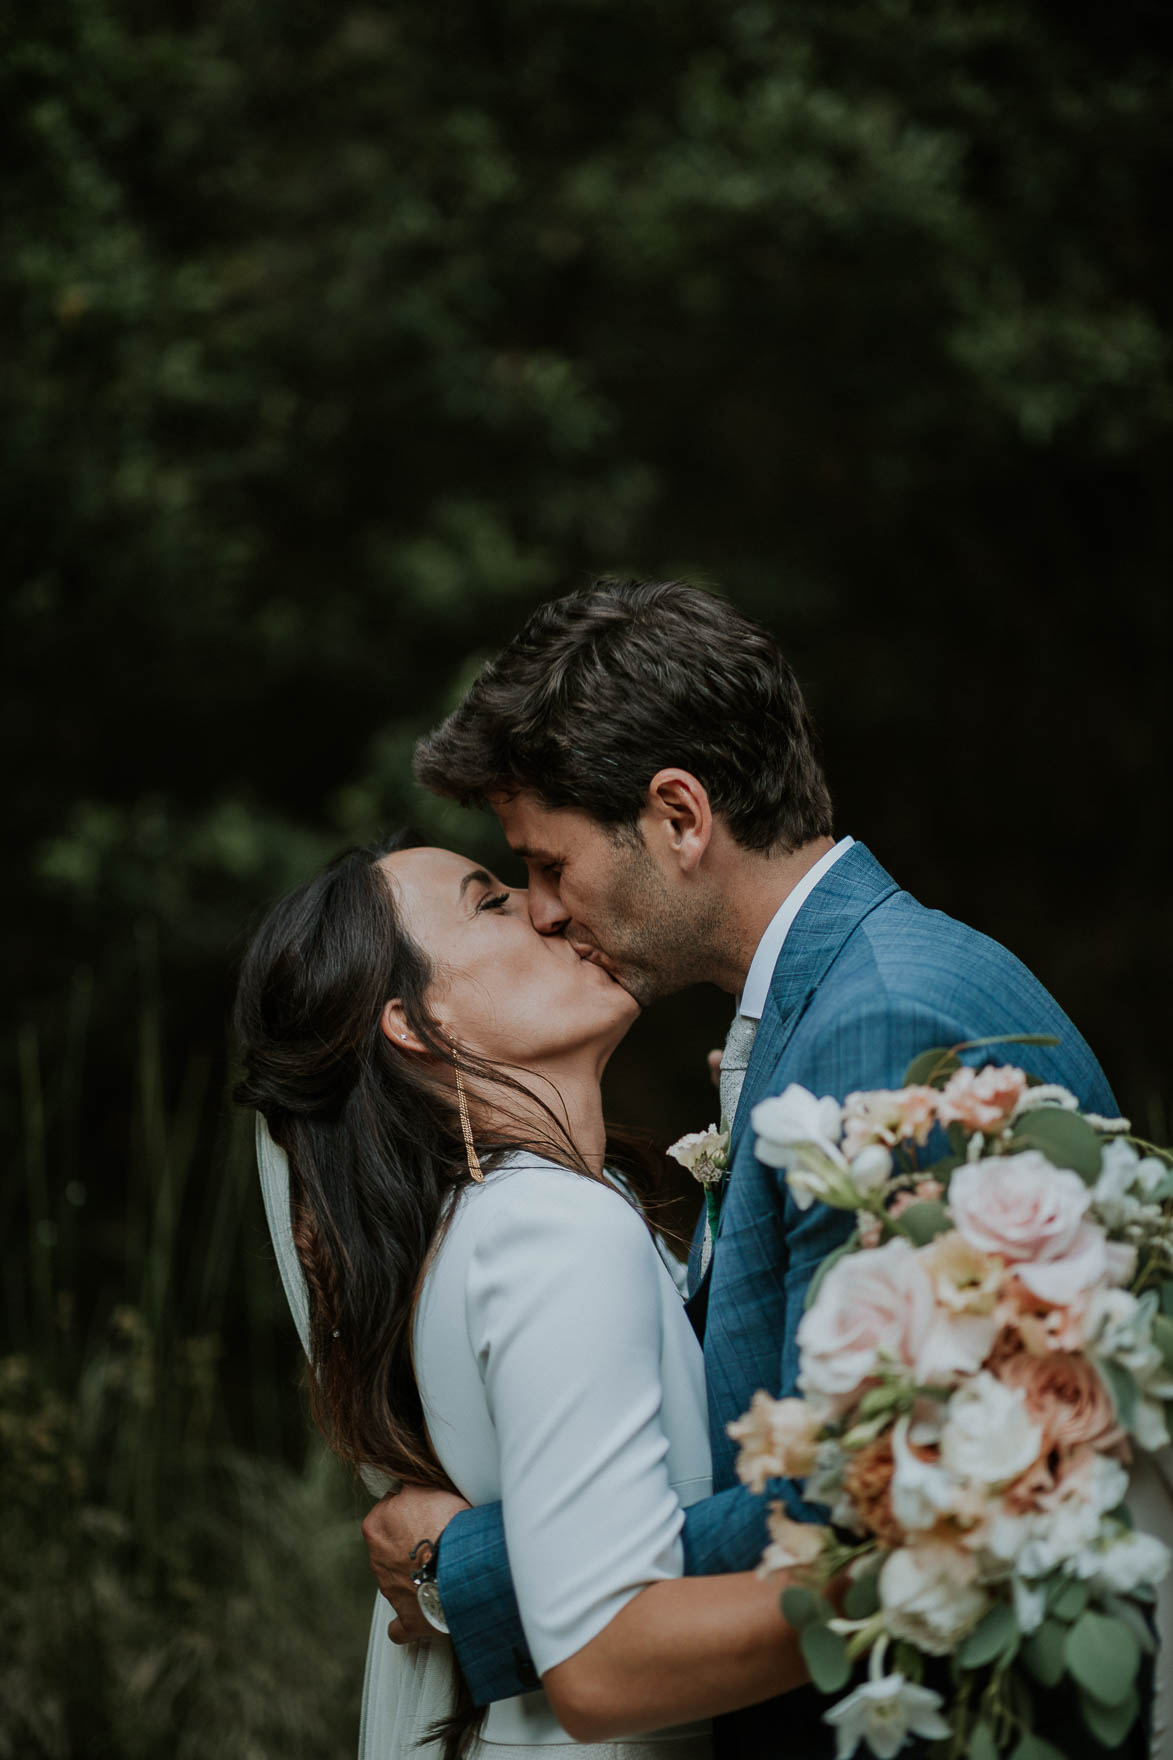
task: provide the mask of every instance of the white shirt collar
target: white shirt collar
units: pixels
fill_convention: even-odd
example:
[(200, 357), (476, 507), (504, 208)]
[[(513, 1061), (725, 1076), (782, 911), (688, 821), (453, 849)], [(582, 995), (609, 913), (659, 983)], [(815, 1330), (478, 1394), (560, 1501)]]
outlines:
[(770, 983), (787, 935), (805, 900), (830, 869), (853, 845), (854, 838), (847, 836), (838, 841), (814, 866), (808, 870), (782, 902), (766, 929), (755, 952), (738, 1006), (738, 1013), (757, 1020), (761, 1019), (769, 993)]

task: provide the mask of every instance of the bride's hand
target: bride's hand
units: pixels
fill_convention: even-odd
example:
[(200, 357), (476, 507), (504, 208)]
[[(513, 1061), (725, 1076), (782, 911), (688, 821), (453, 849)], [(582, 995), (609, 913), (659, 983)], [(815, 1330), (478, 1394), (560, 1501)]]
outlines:
[(388, 1626), (388, 1636), (394, 1644), (431, 1640), (438, 1634), (421, 1613), (412, 1576), (418, 1562), (411, 1559), (412, 1551), (424, 1538), (436, 1543), (453, 1516), (470, 1506), (462, 1499), (442, 1490), (406, 1485), (401, 1491), (389, 1493), (371, 1508), (361, 1525), (369, 1553), (370, 1563), (381, 1593), (392, 1604), (396, 1617)]

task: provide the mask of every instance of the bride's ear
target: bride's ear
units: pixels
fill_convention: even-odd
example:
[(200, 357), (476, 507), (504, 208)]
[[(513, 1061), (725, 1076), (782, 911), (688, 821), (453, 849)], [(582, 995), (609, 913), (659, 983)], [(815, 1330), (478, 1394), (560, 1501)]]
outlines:
[(380, 1028), (386, 1038), (400, 1050), (422, 1053), (427, 1049), (409, 1025), (401, 999), (395, 998), (384, 1003), (380, 1021)]

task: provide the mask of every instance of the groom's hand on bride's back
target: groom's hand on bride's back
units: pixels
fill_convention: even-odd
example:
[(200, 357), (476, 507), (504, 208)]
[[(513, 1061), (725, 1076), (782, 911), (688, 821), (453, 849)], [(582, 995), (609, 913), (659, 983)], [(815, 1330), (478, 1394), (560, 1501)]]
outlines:
[(400, 1492), (389, 1493), (373, 1506), (361, 1524), (371, 1566), (381, 1593), (391, 1603), (396, 1615), (387, 1628), (391, 1642), (404, 1643), (432, 1639), (438, 1634), (420, 1611), (413, 1576), (419, 1562), (410, 1556), (423, 1539), (438, 1543), (441, 1532), (458, 1512), (469, 1507), (465, 1501), (446, 1491), (407, 1484)]

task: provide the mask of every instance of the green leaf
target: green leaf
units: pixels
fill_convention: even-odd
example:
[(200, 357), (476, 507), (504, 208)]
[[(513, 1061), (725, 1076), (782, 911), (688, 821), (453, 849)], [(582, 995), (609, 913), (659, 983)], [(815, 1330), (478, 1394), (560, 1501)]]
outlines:
[(851, 1674), (851, 1664), (844, 1638), (824, 1624), (808, 1624), (801, 1633), (800, 1644), (814, 1685), (825, 1694), (837, 1692), (847, 1683)]
[(1089, 1184), (1098, 1178), (1102, 1162), (1101, 1140), (1093, 1127), (1077, 1114), (1055, 1106), (1046, 1106), (1025, 1114), (1015, 1128), (1015, 1144), (1022, 1148), (1036, 1148), (1056, 1166), (1075, 1171)]
[(1107, 1513), (1105, 1521), (1114, 1522), (1131, 1531), (1135, 1529), (1135, 1521), (1131, 1510), (1126, 1502), (1118, 1505)]
[(1048, 1687), (1056, 1686), (1066, 1670), (1066, 1658), (1065, 1649), (1067, 1629), (1058, 1619), (1046, 1619), (1037, 1630), (1025, 1638), (1021, 1652), (1022, 1662), (1037, 1682)]
[(858, 1237), (855, 1234), (821, 1261), (808, 1287), (804, 1301), (804, 1308), (809, 1309), (815, 1300), (822, 1282), (832, 1266), (849, 1253), (855, 1251), (858, 1246)]
[(1070, 1623), (1079, 1618), (1087, 1607), (1090, 1590), (1085, 1582), (1069, 1577), (1059, 1576), (1052, 1580), (1047, 1596), (1048, 1612), (1066, 1623)]
[(1115, 1706), (1123, 1703), (1134, 1685), (1140, 1662), (1140, 1647), (1130, 1630), (1120, 1622), (1093, 1611), (1086, 1611), (1067, 1634), (1066, 1655), (1068, 1668), (1083, 1690), (1103, 1705)]
[(843, 1605), (845, 1616), (850, 1619), (866, 1619), (876, 1612), (879, 1605), (879, 1570), (873, 1570), (862, 1574), (851, 1582), (844, 1596)]
[(968, 1751), (969, 1760), (999, 1760), (998, 1748), (991, 1728), (985, 1721), (978, 1721), (970, 1732)]
[(811, 1624), (822, 1621), (831, 1616), (830, 1606), (822, 1597), (812, 1590), (796, 1586), (789, 1586), (783, 1591), (780, 1601), (783, 1614), (788, 1623), (797, 1630), (801, 1631)]
[(905, 1087), (924, 1085), (941, 1086), (961, 1064), (960, 1058), (947, 1047), (933, 1047), (915, 1057), (906, 1070), (903, 1083)]
[(1102, 1596), (1102, 1603), (1105, 1611), (1128, 1627), (1144, 1652), (1153, 1656), (1157, 1650), (1157, 1639), (1141, 1608), (1134, 1602), (1122, 1596), (1107, 1593)]
[(998, 1602), (985, 1616), (960, 1647), (958, 1655), (964, 1668), (980, 1668), (1002, 1654), (1018, 1639), (1018, 1625), (1012, 1606), (1007, 1602)]
[(1160, 1308), (1164, 1315), (1173, 1316), (1173, 1278), (1168, 1278), (1162, 1284), (1160, 1290)]
[(953, 1156), (957, 1158), (959, 1164), (964, 1162), (968, 1145), (969, 1137), (963, 1126), (958, 1121), (952, 1121), (946, 1128), (946, 1134)]
[(1097, 1741), (1107, 1749), (1114, 1750), (1120, 1746), (1135, 1722), (1140, 1710), (1139, 1695), (1134, 1687), (1120, 1704), (1108, 1706), (1088, 1694), (1080, 1693), (1080, 1709), (1085, 1724)]
[(1154, 1343), (1160, 1351), (1166, 1368), (1173, 1374), (1173, 1320), (1164, 1314), (1159, 1314), (1152, 1320), (1152, 1335)]
[(1137, 1416), (1139, 1395), (1136, 1382), (1131, 1373), (1120, 1364), (1109, 1359), (1099, 1359), (1096, 1366), (1110, 1389), (1118, 1420), (1130, 1432), (1134, 1427)]
[(1052, 1745), (1033, 1732), (1026, 1732), (1012, 1751), (1010, 1760), (1065, 1760), (1064, 1755)]
[(911, 1205), (902, 1212), (893, 1225), (917, 1246), (922, 1246), (951, 1228), (952, 1224), (944, 1204), (938, 1200), (922, 1200)]

